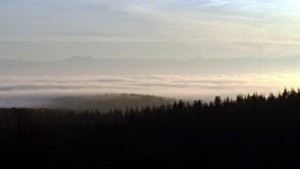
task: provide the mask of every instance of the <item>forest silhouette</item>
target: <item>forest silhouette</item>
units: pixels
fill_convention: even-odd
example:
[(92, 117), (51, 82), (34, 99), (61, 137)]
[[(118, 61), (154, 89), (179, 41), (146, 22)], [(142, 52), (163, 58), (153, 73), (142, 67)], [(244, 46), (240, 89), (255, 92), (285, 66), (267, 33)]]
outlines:
[(264, 96), (260, 94), (244, 95), (238, 95), (235, 99), (215, 97), (215, 101), (207, 102), (197, 100), (192, 103), (181, 101), (154, 107), (148, 106), (141, 108), (128, 108), (124, 111), (115, 109), (107, 113), (102, 113), (97, 110), (76, 113), (70, 110), (48, 109), (0, 108), (0, 141), (1, 165), (8, 165), (12, 167), (66, 168), (74, 169), (79, 168), (190, 168), (244, 168), (300, 168), (300, 90), (286, 89), (277, 95)]

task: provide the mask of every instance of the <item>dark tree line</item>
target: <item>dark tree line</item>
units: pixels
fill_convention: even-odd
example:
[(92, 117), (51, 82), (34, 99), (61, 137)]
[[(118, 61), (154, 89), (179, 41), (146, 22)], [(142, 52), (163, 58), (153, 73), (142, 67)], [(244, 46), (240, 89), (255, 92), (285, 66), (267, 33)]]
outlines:
[(170, 104), (153, 107), (145, 107), (141, 109), (127, 109), (123, 111), (116, 109), (104, 114), (96, 110), (77, 113), (67, 110), (33, 109), (12, 108), (8, 109), (0, 109), (0, 141), (1, 165), (9, 165), (13, 167), (22, 167), (27, 166), (43, 168), (149, 168), (195, 168), (244, 168), (300, 168), (300, 90), (285, 90), (277, 96), (272, 95), (266, 96), (257, 94), (249, 95), (239, 95), (233, 100), (216, 97), (214, 101), (207, 103), (200, 100), (191, 103), (180, 101)]

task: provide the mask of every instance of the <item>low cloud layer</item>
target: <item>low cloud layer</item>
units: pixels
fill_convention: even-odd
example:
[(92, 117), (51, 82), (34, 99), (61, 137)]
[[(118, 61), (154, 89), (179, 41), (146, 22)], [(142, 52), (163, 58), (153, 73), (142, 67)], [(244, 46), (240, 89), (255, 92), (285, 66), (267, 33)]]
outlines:
[(200, 99), (207, 100), (211, 99), (216, 95), (233, 97), (237, 94), (245, 94), (257, 92), (267, 94), (271, 92), (276, 94), (284, 89), (284, 87), (291, 88), (298, 88), (300, 83), (300, 75), (296, 74), (291, 74), (261, 75), (256, 74), (248, 75), (145, 75), (109, 76), (80, 76), (76, 77), (62, 76), (0, 76), (0, 106), (34, 105), (34, 100), (42, 101), (44, 99), (57, 97), (61, 96), (78, 95), (103, 94), (108, 93), (137, 93), (161, 96), (172, 97), (180, 99)]

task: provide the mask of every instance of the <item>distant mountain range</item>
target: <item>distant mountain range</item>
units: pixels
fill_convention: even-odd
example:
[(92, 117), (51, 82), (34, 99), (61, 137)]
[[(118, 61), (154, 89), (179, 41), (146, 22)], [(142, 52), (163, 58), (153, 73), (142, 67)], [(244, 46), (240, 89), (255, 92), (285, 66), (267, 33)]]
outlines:
[(5, 75), (39, 75), (44, 74), (48, 75), (65, 74), (67, 75), (72, 74), (147, 74), (203, 74), (236, 73), (250, 73), (267, 72), (290, 71), (298, 69), (300, 65), (300, 57), (264, 58), (246, 57), (248, 58), (195, 58), (183, 60), (177, 59), (138, 59), (132, 58), (110, 59), (98, 59), (91, 57), (82, 57), (76, 56), (64, 60), (39, 62), (37, 61), (15, 60), (0, 60), (0, 74)]

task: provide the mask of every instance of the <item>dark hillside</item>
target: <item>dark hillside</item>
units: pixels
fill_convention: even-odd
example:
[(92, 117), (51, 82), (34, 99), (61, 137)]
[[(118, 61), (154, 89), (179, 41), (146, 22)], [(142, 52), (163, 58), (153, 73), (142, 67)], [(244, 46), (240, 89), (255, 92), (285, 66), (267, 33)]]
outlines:
[(114, 94), (92, 95), (88, 95), (82, 96), (78, 95), (72, 96), (58, 97), (50, 100), (46, 103), (39, 107), (54, 109), (67, 109), (76, 111), (93, 110), (98, 110), (104, 113), (117, 108), (123, 111), (129, 108), (141, 108), (147, 106), (160, 106), (158, 105), (173, 103), (175, 99), (168, 98), (149, 95), (135, 94), (127, 94)]
[(23, 167), (28, 166), (42, 168), (163, 168), (214, 168), (218, 169), (247, 168), (300, 168), (300, 90), (286, 90), (277, 96), (271, 95), (267, 97), (256, 94), (244, 96), (240, 95), (235, 100), (215, 98), (215, 102), (205, 103), (200, 100), (190, 104), (181, 101), (171, 104), (154, 107), (146, 107), (139, 110), (131, 109), (125, 111), (115, 110), (107, 114), (103, 114), (97, 111), (87, 111), (80, 113), (69, 111), (42, 109), (0, 109), (0, 149), (2, 165)]

